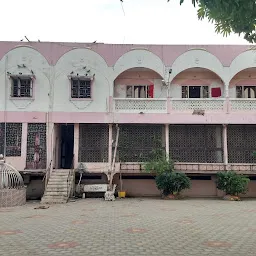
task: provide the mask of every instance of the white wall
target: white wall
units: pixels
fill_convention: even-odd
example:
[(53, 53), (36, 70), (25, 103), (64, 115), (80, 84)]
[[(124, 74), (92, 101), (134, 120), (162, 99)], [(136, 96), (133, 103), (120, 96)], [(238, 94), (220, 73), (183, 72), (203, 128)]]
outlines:
[[(17, 47), (9, 52), (1, 59), (0, 64), (1, 68), (0, 79), (0, 111), (4, 111), (5, 107), (5, 97), (7, 101), (6, 104), (7, 108), (5, 109), (8, 111), (47, 111), (48, 107), (49, 99), (48, 94), (50, 90), (50, 70), (51, 68), (48, 64), (47, 60), (37, 51), (31, 48), (27, 47)], [(31, 69), (34, 73), (36, 78), (33, 88), (34, 99), (10, 99), (11, 91), (11, 80), (6, 76), (6, 72), (10, 72), (12, 74), (19, 74), (20, 72), (23, 74), (31, 75)], [(18, 68), (17, 64), (18, 65), (22, 65), (24, 64), (27, 68)]]

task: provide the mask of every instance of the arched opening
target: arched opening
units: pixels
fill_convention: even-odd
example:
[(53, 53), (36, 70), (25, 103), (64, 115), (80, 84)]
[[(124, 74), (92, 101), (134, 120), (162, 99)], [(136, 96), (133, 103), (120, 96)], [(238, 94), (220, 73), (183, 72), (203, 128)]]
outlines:
[(229, 92), (230, 98), (256, 98), (256, 68), (248, 68), (239, 72), (231, 79), (230, 84), (230, 90)]
[(224, 97), (224, 85), (222, 79), (215, 73), (205, 68), (190, 68), (181, 72), (177, 75), (174, 78), (171, 82), (170, 91), (170, 96), (173, 98), (217, 98)]
[(136, 68), (132, 68), (127, 70), (123, 72), (115, 79), (114, 84), (114, 98), (133, 98), (137, 99), (140, 98), (144, 99), (149, 98), (157, 98), (166, 97), (166, 92), (163, 91), (163, 87), (162, 78), (158, 73), (148, 68)]

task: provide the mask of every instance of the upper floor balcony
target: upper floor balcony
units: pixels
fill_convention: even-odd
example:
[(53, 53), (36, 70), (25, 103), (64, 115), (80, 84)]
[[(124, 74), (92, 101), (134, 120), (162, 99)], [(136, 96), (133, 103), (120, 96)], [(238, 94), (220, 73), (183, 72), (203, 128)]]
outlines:
[(170, 82), (165, 82), (156, 72), (144, 69), (134, 69), (126, 71), (119, 76), (115, 81), (114, 88), (113, 113), (138, 113), (142, 114), (151, 113), (155, 114), (162, 113), (170, 114), (174, 113), (189, 113), (203, 115), (210, 113), (223, 114), (247, 112), (256, 111), (256, 78), (256, 70), (250, 69), (240, 72), (232, 79), (229, 85), (224, 84), (222, 80), (214, 72), (201, 68), (191, 68), (180, 73)]

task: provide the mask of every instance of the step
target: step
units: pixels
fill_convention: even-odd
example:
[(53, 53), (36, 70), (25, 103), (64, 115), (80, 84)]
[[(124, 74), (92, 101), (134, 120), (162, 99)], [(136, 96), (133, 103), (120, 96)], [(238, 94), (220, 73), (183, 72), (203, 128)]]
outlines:
[(68, 189), (68, 188), (67, 184), (48, 184), (47, 187), (47, 189)]
[(63, 181), (67, 182), (67, 177), (64, 178), (60, 177), (51, 177), (49, 180), (49, 182), (54, 181), (61, 182), (59, 181), (63, 182), (65, 182)]
[(47, 200), (42, 199), (41, 202), (41, 204), (63, 204), (67, 203), (67, 200), (62, 200), (48, 199), (50, 200), (46, 199)]
[(47, 189), (44, 195), (57, 196), (67, 196), (67, 191), (47, 191)]
[(54, 184), (61, 185), (62, 184), (63, 185), (67, 185), (68, 183), (68, 181), (58, 180), (49, 180), (47, 185), (56, 185)]
[(69, 197), (60, 196), (56, 196), (44, 195), (42, 198), (42, 200), (66, 200), (67, 202), (68, 198)]

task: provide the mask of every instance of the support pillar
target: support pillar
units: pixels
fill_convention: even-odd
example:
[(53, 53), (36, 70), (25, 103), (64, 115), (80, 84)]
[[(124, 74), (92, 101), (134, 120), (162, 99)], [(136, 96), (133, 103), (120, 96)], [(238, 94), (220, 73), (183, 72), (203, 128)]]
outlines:
[(111, 169), (112, 161), (112, 149), (113, 133), (113, 124), (109, 124), (109, 135), (108, 150), (108, 160), (109, 170)]
[(170, 151), (169, 150), (169, 124), (165, 124), (165, 142), (166, 156), (167, 160), (169, 160)]
[(28, 123), (22, 123), (22, 130), (21, 147), (21, 157), (24, 165), (24, 169), (26, 168), (26, 164), (27, 148), (27, 144), (28, 128)]
[(74, 148), (73, 152), (74, 156), (74, 168), (77, 168), (78, 167), (79, 157), (79, 123), (75, 123), (74, 126)]
[(47, 141), (47, 162), (46, 169), (48, 168), (51, 162), (52, 160), (53, 162), (53, 143), (54, 127), (54, 123), (50, 122), (48, 122), (47, 125), (46, 129)]
[(227, 165), (228, 163), (228, 149), (227, 134), (227, 125), (223, 125), (223, 156), (224, 164)]

